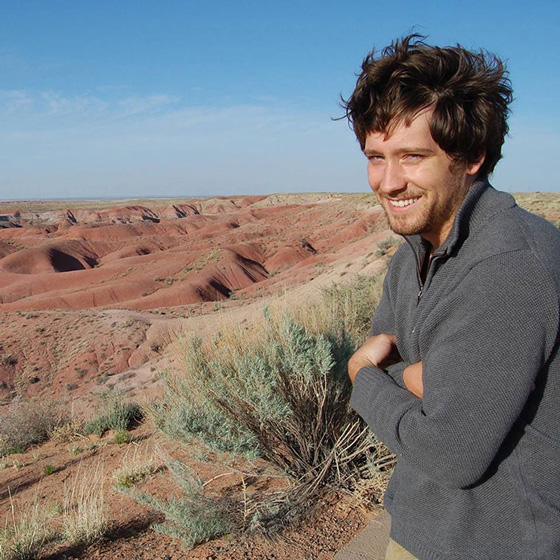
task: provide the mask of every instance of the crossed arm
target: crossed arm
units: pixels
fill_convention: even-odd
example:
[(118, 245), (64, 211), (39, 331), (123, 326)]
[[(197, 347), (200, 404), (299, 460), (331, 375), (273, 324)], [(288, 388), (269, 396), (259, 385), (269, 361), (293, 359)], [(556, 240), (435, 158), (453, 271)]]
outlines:
[[(401, 360), (396, 347), (396, 340), (394, 335), (382, 334), (368, 338), (364, 344), (356, 351), (349, 361), (348, 366), (348, 372), (352, 385), (358, 372), (362, 367), (369, 366), (377, 367), (384, 369), (390, 365)], [(421, 361), (405, 367), (403, 374), (403, 379), (406, 389), (417, 397), (422, 398), (423, 394), (422, 363)]]
[(495, 459), (532, 393), (538, 375), (555, 351), (558, 332), (559, 311), (554, 283), (525, 251), (483, 260), (464, 277), (460, 285), (438, 302), (432, 313), (430, 324), (424, 324), (420, 346), (422, 361), (410, 365), (410, 356), (396, 356), (396, 338), (391, 333), (395, 332), (395, 319), (387, 289), (376, 312), (372, 329), (373, 335), (350, 359), (348, 373), (355, 386), (350, 403), (378, 437), (396, 453), (414, 464), (427, 476), (453, 488), (463, 488), (473, 485), (483, 477)]

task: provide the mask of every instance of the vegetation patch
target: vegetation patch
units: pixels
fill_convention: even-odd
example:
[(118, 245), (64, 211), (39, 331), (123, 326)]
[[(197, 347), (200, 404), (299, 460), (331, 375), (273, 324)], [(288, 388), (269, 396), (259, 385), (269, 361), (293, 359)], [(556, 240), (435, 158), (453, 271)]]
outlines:
[(50, 516), (36, 503), (24, 513), (17, 518), (14, 504), (11, 500), (10, 507), (11, 518), (0, 531), (0, 560), (34, 560), (39, 557), (46, 545), (55, 538), (56, 534), (49, 524)]
[(131, 442), (132, 441), (132, 437), (129, 431), (127, 430), (121, 430), (117, 432), (116, 432), (113, 438), (114, 443), (118, 445), (123, 444), (127, 444)]
[(353, 491), (370, 479), (372, 488), (383, 482), (377, 495), (368, 499), (380, 500), (385, 482), (384, 473), (390, 471), (395, 459), (373, 436), (361, 420), (348, 406), (351, 390), (346, 370), (348, 360), (357, 347), (367, 336), (371, 317), (380, 298), (382, 278), (355, 277), (350, 284), (332, 287), (325, 291), (320, 304), (289, 312), (281, 306), (267, 310), (249, 325), (226, 324), (211, 340), (194, 336), (182, 343), (184, 369), (181, 375), (164, 372), (165, 398), (150, 411), (155, 424), (170, 436), (184, 441), (199, 442), (213, 450), (263, 458), (287, 476), (286, 490), (274, 494), (254, 497), (242, 507), (207, 499), (191, 475), (186, 476), (184, 467), (170, 467), (186, 497), (178, 501), (163, 502), (144, 494), (135, 494), (136, 498), (166, 515), (166, 530), (179, 536), (181, 528), (193, 535), (195, 518), (201, 515), (196, 505), (204, 502), (206, 511), (213, 511), (212, 520), (223, 519), (218, 533), (228, 527), (270, 530), (306, 511), (317, 501), (317, 495), (327, 488)]
[(99, 540), (107, 533), (109, 526), (107, 509), (105, 504), (103, 490), (103, 482), (104, 474), (101, 465), (93, 469), (79, 469), (77, 473), (69, 485), (65, 486), (65, 492), (63, 510), (63, 524), (62, 535), (65, 540), (74, 545), (87, 545)]
[(32, 445), (39, 444), (49, 439), (52, 432), (69, 422), (68, 414), (61, 405), (53, 401), (16, 401), (10, 407), (7, 415), (0, 417), (0, 456), (12, 453), (19, 453), (23, 452)]
[(388, 238), (379, 242), (378, 247), (375, 253), (377, 257), (382, 257), (388, 254), (390, 248), (398, 246), (402, 243), (402, 239), (400, 239), (393, 237)]
[(197, 478), (189, 468), (181, 462), (170, 459), (167, 465), (175, 481), (183, 492), (182, 498), (171, 498), (166, 500), (158, 499), (148, 494), (134, 489), (121, 486), (120, 490), (131, 497), (165, 515), (165, 522), (152, 526), (155, 530), (163, 534), (169, 535), (180, 539), (186, 549), (190, 549), (199, 544), (228, 533), (236, 527), (235, 513), (235, 504), (226, 498), (222, 497), (208, 497), (204, 490), (204, 486), (201, 480)]
[(108, 393), (102, 394), (100, 406), (94, 419), (87, 423), (84, 428), (84, 435), (94, 434), (100, 437), (108, 430), (114, 430), (118, 432), (126, 431), (136, 422), (142, 419), (143, 415), (141, 408), (138, 404), (130, 402), (124, 402), (121, 393)]
[(115, 483), (117, 489), (129, 489), (137, 485), (158, 472), (161, 467), (154, 459), (139, 460), (135, 459), (133, 461), (124, 465), (115, 471), (114, 475)]

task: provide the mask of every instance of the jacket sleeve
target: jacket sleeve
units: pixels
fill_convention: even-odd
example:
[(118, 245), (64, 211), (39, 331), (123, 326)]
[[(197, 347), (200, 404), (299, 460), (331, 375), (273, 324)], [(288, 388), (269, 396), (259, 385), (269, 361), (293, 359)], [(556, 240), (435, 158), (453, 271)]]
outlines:
[(422, 325), (419, 341), (423, 367), (424, 397), (419, 399), (398, 385), (390, 375), (376, 368), (364, 367), (357, 373), (351, 404), (381, 440), (400, 456), (416, 466), (428, 476), (449, 487), (468, 487), (480, 480), (496, 457), (499, 449), (530, 396), (535, 378), (554, 349), (558, 328), (558, 298), (553, 282), (532, 255), (521, 251), (490, 258), (476, 265), (426, 319)]
[[(375, 336), (379, 334), (395, 334), (395, 317), (389, 289), (391, 272), (391, 267), (389, 270), (384, 281), (382, 297), (374, 315), (370, 332), (370, 336)], [(385, 370), (380, 370), (389, 375), (400, 387), (405, 388), (402, 374), (408, 363), (403, 361), (392, 365)]]

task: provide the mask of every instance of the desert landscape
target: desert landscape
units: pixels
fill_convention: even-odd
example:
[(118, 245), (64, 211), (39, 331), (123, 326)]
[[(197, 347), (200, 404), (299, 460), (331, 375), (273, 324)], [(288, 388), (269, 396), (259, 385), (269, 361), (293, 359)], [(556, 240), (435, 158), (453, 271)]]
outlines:
[[(295, 484), (301, 497), (305, 474), (296, 470), (283, 446), (256, 455), (208, 446), (203, 440), (184, 438), (178, 430), (179, 416), (169, 419), (173, 399), (189, 393), (177, 381), (193, 375), (197, 346), (223, 353), (239, 344), (238, 361), (265, 335), (274, 338), (285, 313), (299, 314), (309, 306), (321, 307), (329, 318), (334, 300), (360, 296), (364, 283), (374, 284), (378, 294), (385, 270), (400, 241), (388, 228), (382, 210), (371, 194), (314, 193), (180, 199), (0, 202), (0, 453), (0, 559), (126, 558), (131, 559), (331, 559), (374, 514), (383, 493), (379, 480), (361, 486), (358, 473), (337, 485), (327, 472), (308, 496), (306, 515), (284, 516), (280, 529), (270, 530), (254, 496), (280, 494)], [(197, 529), (190, 526), (190, 536), (154, 531), (152, 525), (170, 521), (172, 514), (157, 505), (173, 497), (181, 499), (187, 477), (178, 472), (187, 466), (196, 478), (199, 506), (203, 508), (207, 494), (225, 497), (232, 509), (238, 508), (243, 521), (194, 538)], [(560, 193), (523, 193), (514, 195), (520, 205), (560, 225)], [(98, 531), (86, 532), (75, 515), (84, 505), (99, 523)], [(34, 440), (11, 440), (48, 419), (47, 428)], [(381, 479), (387, 474), (391, 459), (389, 453), (376, 459)], [(116, 411), (127, 416), (121, 425), (100, 422)], [(365, 337), (368, 331), (361, 324), (347, 331)], [(204, 392), (204, 379), (192, 384), (192, 392)], [(368, 302), (360, 314), (370, 317), (374, 308)], [(284, 500), (277, 511), (290, 512)], [(268, 446), (262, 437), (254, 446)]]

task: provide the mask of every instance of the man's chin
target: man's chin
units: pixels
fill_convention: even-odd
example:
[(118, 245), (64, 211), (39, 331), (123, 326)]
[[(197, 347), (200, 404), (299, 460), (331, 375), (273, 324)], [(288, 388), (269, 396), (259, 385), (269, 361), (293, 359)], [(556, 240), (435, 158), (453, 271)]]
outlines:
[(390, 229), (396, 234), (405, 236), (412, 235), (420, 234), (424, 228), (417, 224), (406, 223), (397, 219), (397, 220), (392, 216), (387, 215), (388, 220)]

